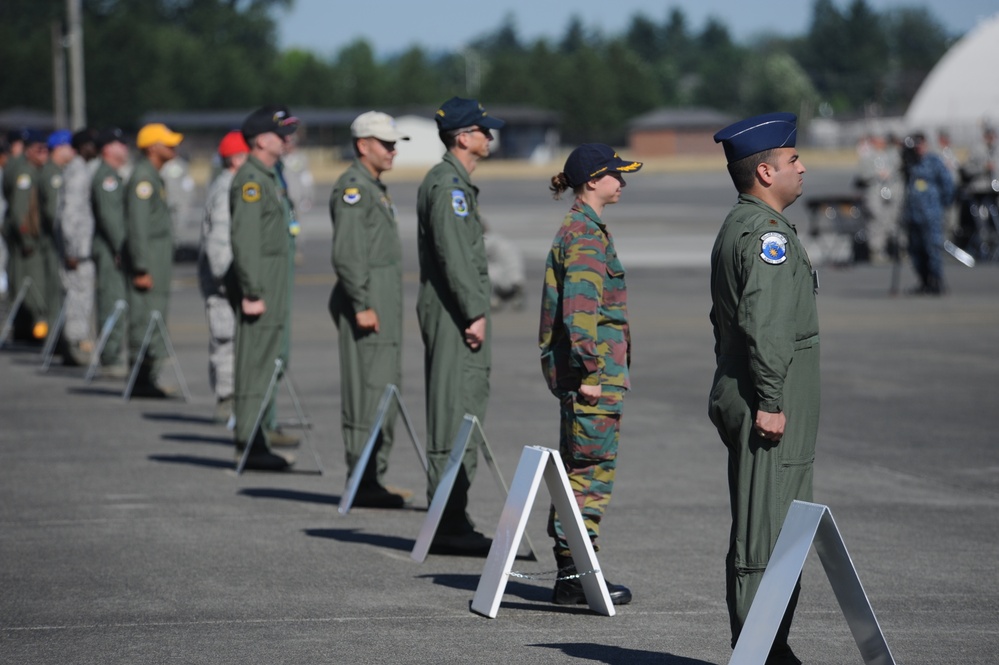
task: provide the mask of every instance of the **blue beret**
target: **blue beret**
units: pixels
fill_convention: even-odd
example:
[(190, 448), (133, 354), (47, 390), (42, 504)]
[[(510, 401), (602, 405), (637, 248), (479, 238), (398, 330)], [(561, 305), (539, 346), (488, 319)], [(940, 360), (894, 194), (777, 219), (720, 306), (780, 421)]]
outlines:
[(732, 163), (754, 154), (767, 150), (784, 147), (794, 147), (796, 142), (796, 115), (791, 113), (776, 112), (752, 117), (733, 124), (717, 132), (714, 136), (714, 142), (723, 144), (727, 162)]
[(453, 97), (442, 104), (436, 112), (435, 117), (439, 130), (443, 131), (474, 126), (490, 129), (499, 129), (505, 126), (505, 121), (489, 116), (480, 103), (473, 99), (466, 99), (458, 97)]
[(636, 172), (643, 166), (643, 162), (628, 161), (623, 159), (609, 146), (602, 144), (582, 144), (571, 152), (566, 161), (563, 171), (571, 188), (575, 188), (593, 179), (612, 172)]
[(51, 133), (48, 138), (47, 143), (49, 149), (53, 149), (61, 145), (66, 145), (71, 144), (73, 136), (71, 132), (67, 130), (58, 130)]

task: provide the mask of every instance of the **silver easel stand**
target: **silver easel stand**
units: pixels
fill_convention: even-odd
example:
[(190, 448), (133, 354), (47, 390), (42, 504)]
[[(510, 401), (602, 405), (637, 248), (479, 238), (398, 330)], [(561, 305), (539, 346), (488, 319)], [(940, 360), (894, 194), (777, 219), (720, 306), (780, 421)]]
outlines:
[(591, 541), (584, 525), (579, 507), (558, 451), (538, 446), (526, 446), (523, 451), (481, 577), (471, 604), (471, 610), (490, 618), (495, 618), (506, 586), (521, 538), (526, 537), (525, 528), (540, 482), (544, 478), (553, 504), (561, 519), (576, 570), (592, 572), (579, 577), (589, 607), (596, 612), (608, 616), (615, 616), (615, 611)]
[(316, 449), (308, 433), (311, 426), (303, 410), (289, 370), (284, 369), (283, 359), (279, 358), (275, 361), (275, 367), (247, 442), (236, 468), (236, 476), (241, 475), (248, 459), (252, 445), (269, 405), (272, 396), (277, 386), (278, 381), (282, 378), (286, 378), (285, 384), (287, 388), (300, 423), (303, 427), (303, 433), (308, 445), (311, 449), (320, 475), (324, 475), (324, 470)]
[(5, 321), (2, 331), (0, 331), (0, 349), (6, 344), (7, 338), (14, 324), (15, 319), (32, 283), (31, 277), (24, 277), (21, 287), (11, 306), (11, 308)]
[(339, 503), (338, 514), (345, 515), (350, 511), (362, 478), (369, 462), (379, 435), (382, 430), (393, 397), (399, 407), (411, 441), (415, 449), (425, 473), (428, 471), (428, 462), (425, 453), (420, 444), (410, 417), (401, 397), (399, 389), (393, 384), (388, 384), (380, 400), (375, 419), (364, 448), (355, 466), (353, 474), (349, 477), (342, 497)]
[(764, 665), (809, 551), (813, 544), (866, 665), (896, 665), (894, 660), (837, 526), (827, 505), (793, 501), (785, 520), (731, 658), (728, 665)]
[(66, 312), (66, 304), (64, 300), (55, 324), (49, 331), (43, 350), (43, 361), (39, 371), (47, 372), (51, 364), (57, 342), (61, 334), (65, 324)]
[[(450, 495), (462, 465), (462, 460), (474, 430), (478, 430), (482, 443), (481, 449), (485, 461), (506, 498), (510, 492), (496, 464), (495, 459), (481, 425), (476, 416), (466, 413), (452, 447), (451, 453), (437, 489), (432, 499), (427, 516), (422, 526), (410, 557), (417, 562), (423, 562), (428, 553)], [(538, 559), (529, 537), (523, 534), (533, 559)]]
[(179, 383), (185, 397), (185, 401), (190, 402), (191, 398), (186, 382), (183, 377), (180, 367), (179, 362), (161, 314), (158, 310), (153, 310), (150, 315), (150, 319), (128, 382), (122, 396), (123, 400), (129, 401), (146, 353), (154, 331), (158, 331), (165, 344)]
[(122, 299), (118, 299), (115, 303), (114, 309), (103, 324), (100, 337), (92, 353), (88, 369), (85, 375), (85, 381), (88, 383), (92, 382), (100, 366), (100, 358), (114, 328), (123, 313), (128, 307), (127, 302)]

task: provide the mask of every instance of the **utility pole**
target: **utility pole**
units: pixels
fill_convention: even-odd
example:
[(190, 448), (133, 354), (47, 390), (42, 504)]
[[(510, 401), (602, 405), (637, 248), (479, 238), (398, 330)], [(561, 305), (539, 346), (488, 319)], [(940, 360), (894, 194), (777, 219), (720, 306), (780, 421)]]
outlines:
[(52, 21), (51, 26), (51, 51), (53, 67), (53, 96), (54, 118), (54, 129), (67, 129), (68, 121), (66, 91), (66, 61), (64, 49), (64, 41), (60, 21)]
[(67, 39), (69, 47), (71, 99), (72, 122), (70, 127), (75, 130), (85, 127), (87, 122), (85, 90), (83, 44), (82, 9), (82, 0), (66, 0), (68, 27)]

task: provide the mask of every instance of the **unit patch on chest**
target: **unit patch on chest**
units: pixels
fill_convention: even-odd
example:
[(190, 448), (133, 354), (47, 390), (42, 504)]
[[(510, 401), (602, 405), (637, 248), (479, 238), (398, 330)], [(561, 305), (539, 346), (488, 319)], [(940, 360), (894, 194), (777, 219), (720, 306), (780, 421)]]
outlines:
[(117, 189), (119, 185), (119, 181), (113, 176), (108, 175), (103, 181), (102, 184), (102, 189), (107, 192), (113, 192)]
[(465, 194), (461, 189), (456, 189), (451, 191), (452, 203), (452, 207), (455, 214), (461, 217), (466, 217), (469, 213), (468, 205), (466, 199)]
[(148, 200), (152, 195), (154, 190), (150, 181), (141, 181), (136, 186), (135, 193), (138, 198), (142, 200)]
[(32, 184), (32, 180), (30, 175), (26, 173), (22, 173), (17, 177), (16, 181), (16, 185), (17, 189), (21, 190), (25, 190), (30, 189)]
[(349, 205), (354, 205), (361, 201), (361, 194), (359, 188), (345, 188), (343, 196), (343, 201)]
[(242, 187), (242, 197), (245, 202), (251, 203), (259, 201), (261, 197), (261, 192), (260, 185), (255, 182), (247, 182)]
[(787, 258), (787, 237), (780, 233), (776, 232), (767, 232), (761, 238), (761, 250), (760, 258), (765, 262), (774, 265), (778, 265), (784, 263)]

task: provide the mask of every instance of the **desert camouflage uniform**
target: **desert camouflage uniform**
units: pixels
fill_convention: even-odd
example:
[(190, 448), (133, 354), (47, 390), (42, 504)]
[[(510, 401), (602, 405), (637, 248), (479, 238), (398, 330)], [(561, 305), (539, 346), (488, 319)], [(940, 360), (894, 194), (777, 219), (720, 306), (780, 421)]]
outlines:
[[(66, 166), (63, 173), (63, 194), (60, 200), (57, 228), (57, 244), (62, 261), (61, 278), (65, 293), (66, 318), (64, 332), (67, 341), (75, 345), (90, 339), (94, 300), (95, 267), (92, 258), (92, 247), (95, 224), (91, 201), (91, 187), (94, 175), (101, 162), (97, 158), (86, 162), (81, 156), (76, 156)], [(66, 259), (76, 259), (76, 268), (70, 269), (66, 267)]]
[(235, 315), (227, 294), (225, 282), (232, 263), (230, 199), (230, 189), (235, 173), (225, 168), (212, 182), (208, 191), (205, 215), (202, 224), (198, 269), (200, 289), (204, 298), (209, 329), (209, 381), (217, 400), (229, 399), (233, 393), (233, 378)]
[[(613, 489), (624, 395), (629, 388), (630, 343), (625, 272), (616, 252), (611, 234), (592, 208), (577, 199), (556, 235), (547, 259), (539, 335), (542, 369), (551, 390), (560, 400), (561, 427), (559, 449), (591, 541), (595, 541)], [(555, 538), (555, 552), (558, 557), (571, 555), (561, 524), (553, 509), (549, 521), (549, 534)], [(577, 398), (580, 384), (601, 387), (601, 397), (596, 405), (581, 403)]]

